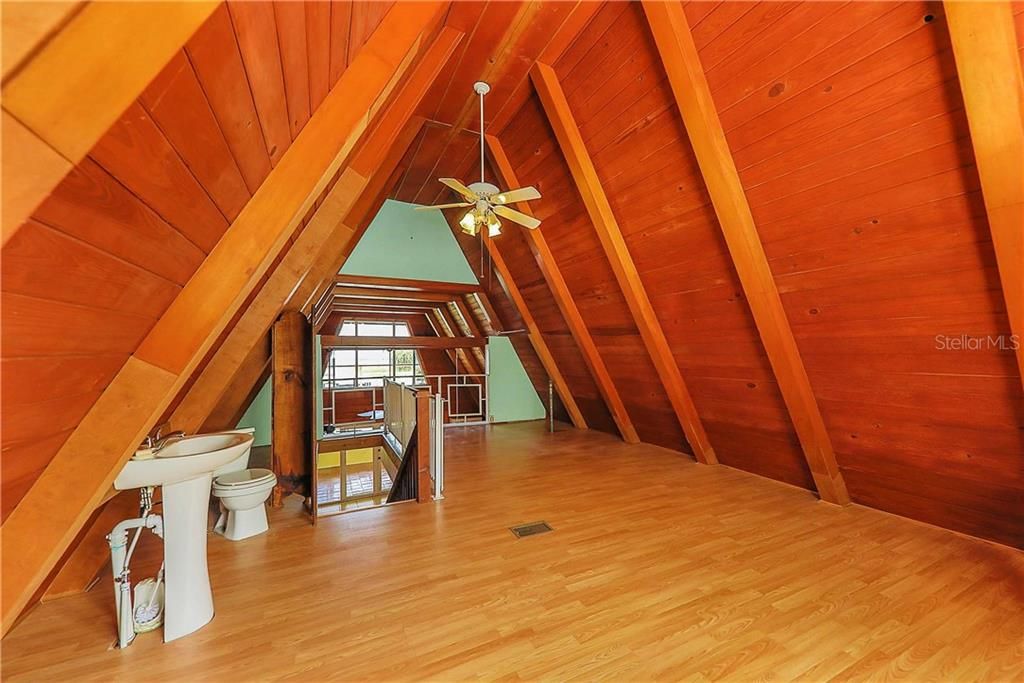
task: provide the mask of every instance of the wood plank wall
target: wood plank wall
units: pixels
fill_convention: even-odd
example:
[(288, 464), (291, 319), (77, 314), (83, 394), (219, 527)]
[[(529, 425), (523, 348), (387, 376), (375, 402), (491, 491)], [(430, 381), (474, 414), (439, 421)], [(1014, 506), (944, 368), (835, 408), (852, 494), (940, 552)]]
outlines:
[[(714, 448), (723, 463), (811, 489), (813, 483), (743, 295), (640, 7), (610, 4), (600, 11), (582, 40), (554, 65), (626, 241)], [(622, 360), (608, 356), (609, 369), (614, 373)], [(658, 420), (667, 424), (672, 414), (665, 412)]]
[[(1024, 544), (1024, 522), (1016, 512), (1024, 490), (1021, 381), (1011, 349), (955, 350), (941, 349), (938, 335), (985, 340), (1009, 332), (941, 3), (688, 3), (684, 5), (706, 75), (804, 362), (853, 501), (1015, 546)], [(608, 2), (555, 66), (642, 277), (721, 462), (810, 489), (813, 485), (754, 326), (639, 6)], [(540, 187), (545, 199), (532, 203), (573, 292), (645, 440), (660, 443), (673, 440), (671, 415), (644, 416), (647, 406), (665, 400), (652, 391), (639, 398), (624, 383), (654, 381), (614, 283), (534, 97), (499, 134), (518, 176)], [(526, 289), (542, 280), (515, 231), (501, 237), (501, 251)], [(1017, 31), (1024, 33), (1024, 16), (1016, 6)]]
[(772, 22), (760, 16), (771, 7), (746, 6), (740, 17), (699, 48), (707, 77), (775, 277), (852, 498), (862, 503), (962, 531), (1020, 545), (1024, 540), (1024, 523), (1017, 511), (1024, 487), (1021, 383), (1012, 352), (991, 348), (963, 352), (941, 348), (937, 335), (981, 337), (1009, 334), (1009, 330), (941, 3), (853, 3), (824, 12), (812, 5), (775, 9)]
[[(2, 478), (0, 518), (6, 518), (131, 353), (244, 206), (392, 3), (276, 3), (259, 6), (241, 2), (220, 6), (78, 166), (64, 180), (3, 249), (2, 302)], [(324, 32), (321, 14), (353, 23), (353, 32)], [(336, 67), (326, 80), (322, 71), (328, 62)]]

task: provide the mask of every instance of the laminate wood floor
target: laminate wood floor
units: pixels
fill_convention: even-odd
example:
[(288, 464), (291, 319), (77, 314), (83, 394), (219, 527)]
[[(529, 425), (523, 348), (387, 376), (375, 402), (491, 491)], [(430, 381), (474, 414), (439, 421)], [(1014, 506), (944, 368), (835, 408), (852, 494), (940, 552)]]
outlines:
[[(242, 681), (270, 679), (371, 681), (493, 679), (516, 680), (793, 680), (1020, 681), (1024, 675), (1024, 554), (859, 506), (837, 509), (807, 492), (722, 466), (702, 467), (673, 452), (646, 445), (629, 445), (601, 433), (566, 430), (547, 435), (539, 423), (449, 430), (447, 498), (443, 502), (394, 506), (323, 519), (316, 529), (306, 524), (297, 500), (272, 514), (270, 533), (238, 544), (210, 535), (209, 551), (217, 614), (212, 623), (196, 634), (166, 645), (151, 633), (123, 652), (110, 648), (115, 632), (109, 579), (89, 593), (38, 606), (2, 643), (4, 680), (179, 680)], [(542, 519), (555, 528), (551, 533), (516, 540), (507, 527)], [(149, 575), (145, 567), (136, 567), (135, 578)]]

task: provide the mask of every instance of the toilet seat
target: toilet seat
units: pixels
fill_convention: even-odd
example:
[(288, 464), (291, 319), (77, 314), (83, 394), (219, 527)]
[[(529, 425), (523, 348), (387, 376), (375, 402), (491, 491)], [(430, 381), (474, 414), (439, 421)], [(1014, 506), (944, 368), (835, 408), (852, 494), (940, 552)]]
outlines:
[(276, 477), (271, 470), (256, 468), (237, 471), (218, 476), (213, 483), (214, 495), (232, 494), (262, 488), (276, 482)]

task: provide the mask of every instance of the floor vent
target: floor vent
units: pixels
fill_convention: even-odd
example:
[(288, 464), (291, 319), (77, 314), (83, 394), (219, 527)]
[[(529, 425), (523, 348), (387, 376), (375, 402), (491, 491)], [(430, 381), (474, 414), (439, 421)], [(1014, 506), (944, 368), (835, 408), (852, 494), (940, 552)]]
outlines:
[(542, 521), (511, 527), (510, 530), (516, 537), (520, 538), (549, 532), (554, 529), (545, 522)]

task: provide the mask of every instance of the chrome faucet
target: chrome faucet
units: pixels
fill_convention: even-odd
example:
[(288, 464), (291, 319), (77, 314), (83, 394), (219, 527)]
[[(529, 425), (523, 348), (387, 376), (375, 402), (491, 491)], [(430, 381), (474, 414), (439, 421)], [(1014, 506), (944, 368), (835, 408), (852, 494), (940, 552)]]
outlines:
[(186, 437), (185, 431), (178, 430), (171, 432), (166, 435), (162, 435), (162, 430), (169, 423), (165, 423), (157, 426), (148, 436), (147, 434), (140, 447), (152, 449), (155, 454), (161, 450), (173, 440), (177, 440)]

